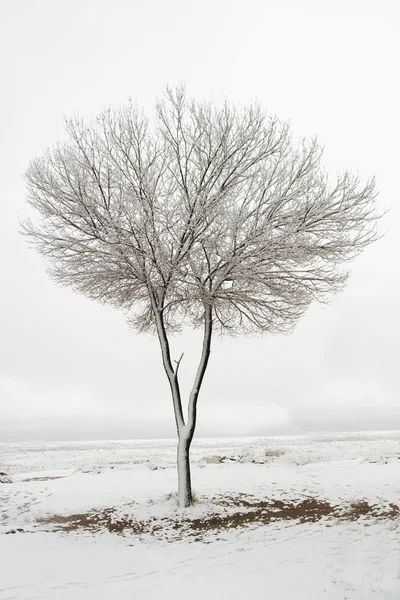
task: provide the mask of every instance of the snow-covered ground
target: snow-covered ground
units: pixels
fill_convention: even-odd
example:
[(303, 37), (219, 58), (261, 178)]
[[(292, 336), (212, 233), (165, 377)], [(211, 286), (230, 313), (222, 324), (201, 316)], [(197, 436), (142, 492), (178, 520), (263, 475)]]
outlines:
[[(348, 521), (327, 517), (311, 522), (282, 519), (263, 525), (256, 521), (240, 527), (207, 529), (199, 536), (190, 536), (178, 523), (193, 517), (202, 522), (215, 514), (222, 516), (249, 509), (235, 505), (237, 498), (298, 503), (310, 498), (344, 508), (355, 502), (365, 501), (383, 512), (400, 505), (400, 432), (366, 433), (244, 439), (196, 440), (192, 446), (193, 484), (199, 502), (184, 515), (177, 509), (172, 494), (176, 489), (175, 440), (105, 442), (0, 444), (0, 470), (10, 477), (12, 483), (0, 483), (0, 600), (68, 599), (97, 600), (208, 598), (217, 600), (246, 598), (282, 600), (354, 600), (400, 600), (400, 523), (398, 518), (377, 518), (370, 516)], [(157, 523), (156, 533), (137, 534), (128, 529), (119, 534), (105, 530), (59, 531), (60, 519), (99, 512), (105, 509), (115, 509), (113, 518), (133, 518), (136, 522)]]

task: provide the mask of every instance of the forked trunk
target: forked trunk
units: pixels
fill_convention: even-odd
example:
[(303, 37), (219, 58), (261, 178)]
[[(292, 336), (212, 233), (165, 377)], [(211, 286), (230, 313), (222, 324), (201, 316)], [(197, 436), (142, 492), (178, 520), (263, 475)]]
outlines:
[(178, 374), (179, 367), (183, 354), (174, 368), (171, 360), (170, 347), (163, 317), (163, 308), (158, 306), (155, 294), (151, 292), (150, 296), (154, 312), (164, 367), (170, 386), (178, 435), (177, 465), (178, 469), (178, 502), (181, 509), (192, 505), (193, 501), (191, 486), (190, 461), (189, 451), (196, 425), (197, 415), (197, 401), (209, 359), (212, 334), (212, 309), (211, 304), (205, 305), (204, 320), (204, 333), (202, 353), (191, 392), (189, 397), (187, 421), (184, 420)]
[(191, 440), (185, 434), (181, 433), (179, 437), (177, 455), (178, 479), (178, 499), (179, 507), (182, 508), (188, 507), (192, 505), (193, 501), (191, 485), (190, 460), (190, 448)]

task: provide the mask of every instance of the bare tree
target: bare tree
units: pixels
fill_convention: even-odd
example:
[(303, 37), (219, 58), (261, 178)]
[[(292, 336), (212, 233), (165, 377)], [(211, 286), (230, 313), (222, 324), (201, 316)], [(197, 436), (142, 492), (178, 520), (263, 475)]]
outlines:
[[(195, 429), (198, 397), (208, 362), (213, 333), (283, 332), (291, 329), (313, 300), (325, 301), (331, 293), (342, 289), (349, 273), (340, 266), (354, 258), (376, 238), (377, 215), (374, 180), (363, 183), (346, 171), (331, 182), (321, 165), (322, 151), (316, 140), (293, 142), (288, 124), (268, 115), (256, 104), (238, 111), (227, 102), (220, 106), (189, 100), (183, 89), (168, 89), (151, 122), (133, 103), (119, 111), (108, 110), (88, 125), (76, 118), (65, 123), (70, 140), (51, 149), (43, 157), (32, 161), (26, 175), (30, 204), (39, 214), (39, 218), (22, 226), (34, 247), (45, 257), (51, 277), (59, 284), (67, 286), (92, 299), (123, 309), (137, 331), (155, 330), (159, 339), (164, 369), (170, 385), (178, 436), (179, 505), (185, 507), (192, 503), (189, 452)], [(169, 333), (179, 331), (183, 323), (204, 329), (201, 358), (184, 415), (178, 376), (181, 360), (171, 360)]]

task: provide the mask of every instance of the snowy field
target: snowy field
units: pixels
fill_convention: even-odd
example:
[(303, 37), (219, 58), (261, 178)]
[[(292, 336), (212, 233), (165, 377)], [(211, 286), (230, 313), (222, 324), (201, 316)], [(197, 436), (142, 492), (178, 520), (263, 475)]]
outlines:
[(194, 507), (184, 512), (178, 510), (173, 495), (176, 489), (175, 440), (0, 444), (0, 491), (0, 600), (72, 600), (183, 599), (354, 600), (400, 600), (400, 432), (365, 433), (245, 439), (195, 440), (192, 453), (194, 490), (198, 501)]

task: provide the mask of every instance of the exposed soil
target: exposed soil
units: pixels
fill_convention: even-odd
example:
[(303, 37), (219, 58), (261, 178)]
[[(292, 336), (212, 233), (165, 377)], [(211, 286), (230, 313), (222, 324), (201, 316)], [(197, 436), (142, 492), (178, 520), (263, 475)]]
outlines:
[(205, 533), (219, 533), (225, 530), (247, 527), (254, 525), (266, 525), (272, 522), (283, 521), (296, 521), (300, 523), (313, 523), (323, 519), (332, 522), (344, 522), (361, 520), (394, 520), (400, 516), (400, 507), (394, 504), (383, 506), (360, 501), (347, 505), (338, 506), (317, 498), (310, 498), (300, 501), (264, 500), (242, 494), (235, 496), (225, 496), (212, 499), (215, 505), (232, 509), (228, 512), (209, 514), (201, 518), (178, 514), (158, 519), (139, 520), (132, 516), (122, 516), (113, 508), (66, 516), (56, 515), (40, 521), (41, 524), (51, 525), (52, 530), (69, 532), (74, 531), (98, 531), (104, 529), (112, 533), (135, 535), (150, 535), (172, 539), (185, 536), (193, 537), (196, 541), (202, 539)]

